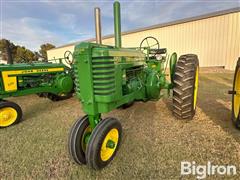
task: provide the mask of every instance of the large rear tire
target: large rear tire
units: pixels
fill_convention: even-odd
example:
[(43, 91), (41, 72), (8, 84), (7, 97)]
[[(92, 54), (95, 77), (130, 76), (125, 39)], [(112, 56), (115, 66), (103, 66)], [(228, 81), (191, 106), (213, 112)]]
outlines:
[(48, 100), (49, 98), (50, 100), (56, 102), (54, 101), (58, 101), (65, 100), (71, 98), (73, 94), (71, 93), (66, 94), (62, 96), (57, 95), (49, 93), (47, 95)]
[(181, 55), (176, 65), (174, 77), (174, 81), (173, 86), (174, 84), (173, 93), (173, 115), (179, 119), (192, 119), (194, 116), (196, 111), (196, 107), (198, 91), (198, 83), (199, 65), (199, 61), (197, 55), (191, 54)]
[(232, 96), (232, 119), (233, 123), (237, 129), (240, 129), (240, 58), (239, 58), (236, 66), (234, 78), (233, 85), (233, 92), (234, 92)]
[(59, 101), (68, 99), (72, 97), (73, 95), (73, 93), (71, 92), (66, 94), (65, 94), (61, 96), (50, 93), (37, 93), (38, 96), (41, 97), (47, 98), (50, 99), (50, 100), (56, 102), (54, 101)]

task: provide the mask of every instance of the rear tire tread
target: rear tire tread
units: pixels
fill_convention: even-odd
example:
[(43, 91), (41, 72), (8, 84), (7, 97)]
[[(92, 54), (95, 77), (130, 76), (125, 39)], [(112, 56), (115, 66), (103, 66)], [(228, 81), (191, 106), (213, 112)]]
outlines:
[(195, 110), (193, 107), (194, 89), (196, 70), (199, 65), (198, 58), (196, 55), (191, 54), (187, 54), (180, 57), (176, 65), (176, 69), (174, 77), (173, 100), (173, 114), (179, 119), (192, 119), (195, 114)]

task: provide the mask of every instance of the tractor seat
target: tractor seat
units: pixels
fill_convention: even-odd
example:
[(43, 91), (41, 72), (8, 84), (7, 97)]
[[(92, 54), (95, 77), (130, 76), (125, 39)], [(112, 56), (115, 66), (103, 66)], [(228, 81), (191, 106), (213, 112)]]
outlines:
[(150, 54), (166, 54), (167, 50), (166, 48), (163, 48), (159, 49), (150, 49)]

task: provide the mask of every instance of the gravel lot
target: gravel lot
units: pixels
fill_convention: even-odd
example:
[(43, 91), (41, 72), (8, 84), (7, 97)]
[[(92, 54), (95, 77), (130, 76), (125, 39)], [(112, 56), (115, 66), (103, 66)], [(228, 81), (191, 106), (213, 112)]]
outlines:
[(123, 138), (122, 145), (117, 155), (110, 165), (101, 171), (94, 171), (89, 169), (85, 166), (78, 166), (69, 159), (66, 147), (69, 129), (76, 119), (84, 114), (81, 109), (80, 103), (74, 98), (59, 102), (52, 102), (47, 99), (39, 98), (34, 95), (10, 99), (21, 105), (24, 113), (24, 120), (19, 124), (8, 128), (0, 129), (0, 179), (44, 179), (48, 178), (59, 179), (147, 179), (193, 179), (194, 176), (180, 176), (180, 165), (181, 161), (194, 161), (198, 164), (206, 164), (209, 160), (212, 164), (229, 165), (235, 165), (238, 171), (238, 175), (229, 177), (223, 176), (212, 176), (207, 179), (217, 179), (225, 177), (231, 179), (240, 179), (240, 132), (234, 128), (231, 122), (231, 96), (226, 93), (232, 88), (233, 72), (215, 73), (203, 72), (200, 76), (198, 106), (197, 112), (195, 118), (191, 121), (183, 121), (177, 120), (172, 116), (171, 109), (171, 98), (166, 97), (156, 102), (137, 102), (129, 108), (124, 110), (118, 109), (104, 116), (112, 116), (117, 117), (121, 121), (123, 128)]

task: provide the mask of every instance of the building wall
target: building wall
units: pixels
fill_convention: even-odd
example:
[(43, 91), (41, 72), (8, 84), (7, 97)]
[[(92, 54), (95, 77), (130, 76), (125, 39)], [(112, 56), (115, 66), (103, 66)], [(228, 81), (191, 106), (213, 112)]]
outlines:
[[(122, 43), (123, 47), (139, 47), (140, 43), (145, 37), (150, 36), (156, 37), (160, 43), (160, 47), (166, 47), (169, 53), (176, 52), (180, 55), (188, 53), (193, 53), (198, 55), (201, 67), (223, 66), (227, 69), (234, 69), (236, 64), (237, 57), (240, 57), (240, 12), (235, 12), (237, 13), (232, 13), (200, 20), (173, 25), (144, 31), (127, 34), (122, 36)], [(67, 50), (73, 50), (73, 46), (72, 46), (62, 48), (53, 50), (48, 52), (48, 58), (50, 59), (54, 57), (63, 56), (62, 54)], [(109, 38), (107, 39), (103, 39), (103, 44), (114, 45), (114, 38)]]
[(74, 50), (74, 45), (70, 45), (72, 46), (67, 46), (60, 48), (55, 48), (51, 50), (48, 50), (47, 53), (48, 60), (63, 58), (64, 58), (64, 53), (67, 51), (69, 51), (73, 52)]
[[(48, 50), (47, 53), (48, 60), (58, 59), (60, 58), (64, 58), (64, 54), (66, 51), (70, 51), (73, 52), (74, 50), (74, 45), (70, 45), (72, 46), (67, 46), (60, 48), (55, 48), (51, 50)], [(63, 62), (64, 64), (68, 66), (69, 66), (64, 60)]]

